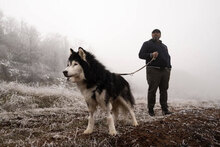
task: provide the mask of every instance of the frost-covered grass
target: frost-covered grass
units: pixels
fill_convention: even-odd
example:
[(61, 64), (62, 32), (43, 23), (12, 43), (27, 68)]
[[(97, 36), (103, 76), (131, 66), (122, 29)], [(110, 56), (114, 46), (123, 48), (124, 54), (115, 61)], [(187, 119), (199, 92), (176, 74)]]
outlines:
[[(0, 146), (70, 146), (114, 146), (124, 138), (132, 131), (135, 131), (135, 127), (131, 126), (129, 121), (124, 120), (127, 116), (120, 115), (116, 125), (118, 134), (115, 138), (108, 135), (108, 128), (106, 122), (105, 114), (99, 109), (95, 116), (96, 120), (95, 129), (93, 135), (83, 135), (82, 133), (85, 129), (87, 125), (87, 119), (88, 115), (86, 103), (81, 95), (74, 85), (64, 85), (66, 84), (47, 86), (29, 86), (24, 84), (13, 82), (7, 83), (3, 81), (0, 85)], [(220, 108), (220, 104), (219, 100), (213, 100), (205, 99), (207, 100), (189, 99), (169, 99), (170, 110), (176, 113), (172, 116), (172, 120), (179, 120), (176, 116), (187, 115), (195, 113), (196, 118), (201, 117), (205, 120), (212, 122), (206, 126), (213, 127), (218, 124), (214, 114), (218, 113)], [(146, 101), (143, 97), (137, 97), (136, 100), (135, 113), (140, 126), (137, 130), (144, 130), (147, 125), (171, 118), (168, 116), (162, 116), (160, 106), (157, 101), (155, 108), (156, 117), (148, 117)], [(138, 142), (138, 133), (142, 132), (137, 131), (137, 138), (132, 142)], [(208, 110), (207, 114), (206, 114), (202, 115), (203, 110)], [(213, 110), (213, 117), (209, 109)], [(193, 118), (191, 121), (197, 120)]]
[(4, 82), (0, 83), (0, 112), (7, 111), (14, 111), (31, 109), (38, 108), (52, 108), (59, 107), (57, 108), (66, 107), (75, 107), (79, 108), (83, 107), (83, 109), (85, 108), (85, 104), (81, 96), (75, 87), (68, 87), (64, 85), (59, 86), (55, 85), (51, 86), (28, 86), (24, 84), (13, 82), (7, 83)]

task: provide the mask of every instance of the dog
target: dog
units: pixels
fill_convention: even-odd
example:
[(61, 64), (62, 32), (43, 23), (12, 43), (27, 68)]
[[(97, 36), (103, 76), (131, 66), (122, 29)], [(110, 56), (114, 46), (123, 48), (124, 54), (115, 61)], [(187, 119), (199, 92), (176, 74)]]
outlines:
[(88, 125), (83, 134), (90, 134), (93, 132), (94, 124), (94, 114), (98, 106), (99, 106), (106, 112), (107, 116), (107, 122), (109, 129), (109, 135), (116, 135), (117, 133), (115, 127), (115, 123), (118, 117), (119, 109), (125, 110), (122, 112), (127, 112), (131, 115), (133, 127), (138, 125), (134, 112), (134, 107), (135, 101), (130, 89), (129, 83), (121, 76), (119, 74), (113, 73), (106, 69), (104, 65), (97, 60), (94, 55), (80, 47), (79, 47), (77, 52), (70, 48), (70, 55), (68, 60), (68, 64), (66, 68), (63, 72), (64, 76), (68, 78), (68, 80), (75, 83), (84, 97), (88, 107), (89, 115), (88, 121)]

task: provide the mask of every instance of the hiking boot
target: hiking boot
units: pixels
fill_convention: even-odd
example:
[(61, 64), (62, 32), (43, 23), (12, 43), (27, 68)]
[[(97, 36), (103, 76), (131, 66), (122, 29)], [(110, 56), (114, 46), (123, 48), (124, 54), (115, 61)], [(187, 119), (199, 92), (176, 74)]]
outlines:
[(170, 110), (162, 110), (162, 114), (165, 115), (169, 115), (173, 113), (173, 112), (168, 111)]
[(155, 116), (154, 110), (153, 109), (149, 109), (148, 113), (149, 113), (150, 116)]

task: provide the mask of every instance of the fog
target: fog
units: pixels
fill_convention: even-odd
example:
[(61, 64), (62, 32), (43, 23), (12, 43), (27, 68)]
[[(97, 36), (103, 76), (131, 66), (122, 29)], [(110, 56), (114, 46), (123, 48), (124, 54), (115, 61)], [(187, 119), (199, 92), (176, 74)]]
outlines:
[[(169, 92), (170, 98), (191, 99), (220, 99), (219, 81), (220, 69), (220, 43), (219, 35), (220, 17), (220, 1), (216, 0), (166, 0), (168, 1), (160, 0), (151, 1), (145, 0), (113, 0), (109, 1), (99, 0), (64, 0), (66, 1), (58, 0), (0, 0), (0, 9), (6, 16), (15, 18), (19, 21), (23, 21), (35, 27), (40, 33), (43, 39), (48, 34), (58, 33), (67, 37), (69, 41), (68, 48), (63, 48), (63, 55), (56, 59), (64, 63), (67, 61), (66, 57), (69, 52), (69, 47), (76, 48), (80, 46), (93, 53), (110, 71), (118, 73), (128, 72), (132, 72), (138, 69), (144, 65), (145, 61), (138, 58), (138, 54), (143, 42), (150, 39), (152, 30), (156, 28), (160, 29), (162, 33), (161, 39), (168, 47), (171, 58), (172, 69)], [(136, 96), (142, 96), (146, 97), (147, 92), (146, 71), (145, 69), (132, 76), (124, 76), (129, 81)]]

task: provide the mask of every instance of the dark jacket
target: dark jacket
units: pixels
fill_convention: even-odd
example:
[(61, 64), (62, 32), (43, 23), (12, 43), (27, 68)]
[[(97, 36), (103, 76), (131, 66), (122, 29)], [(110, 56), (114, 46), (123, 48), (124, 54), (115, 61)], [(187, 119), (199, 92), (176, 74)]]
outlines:
[(167, 46), (166, 45), (161, 42), (163, 41), (157, 42), (152, 39), (151, 40), (144, 42), (139, 53), (139, 58), (141, 59), (145, 59), (147, 64), (152, 58), (151, 53), (158, 51), (157, 52), (159, 53), (157, 58), (155, 58), (157, 59), (153, 61), (147, 66), (152, 66), (164, 68), (165, 67), (171, 68), (170, 57), (169, 53), (168, 52)]

